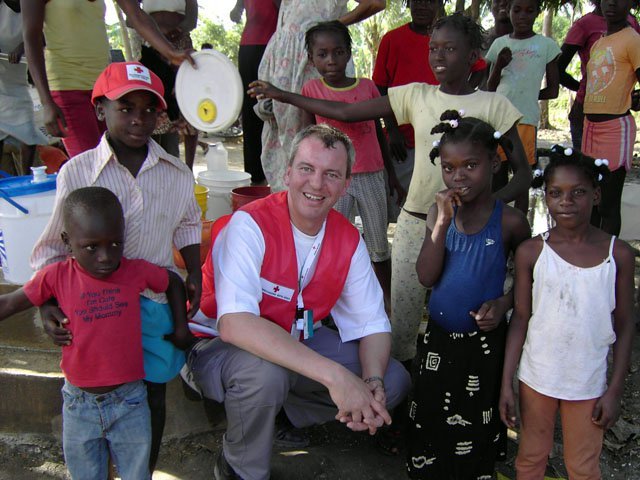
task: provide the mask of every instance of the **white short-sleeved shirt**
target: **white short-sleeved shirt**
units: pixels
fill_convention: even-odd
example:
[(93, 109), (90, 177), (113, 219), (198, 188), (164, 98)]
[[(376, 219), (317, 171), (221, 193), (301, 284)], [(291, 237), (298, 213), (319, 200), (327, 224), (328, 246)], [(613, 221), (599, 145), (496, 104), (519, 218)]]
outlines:
[[(215, 278), (215, 287), (218, 317), (228, 313), (248, 312), (256, 315), (260, 315), (259, 304), (262, 298), (262, 291), (260, 273), (265, 250), (264, 238), (258, 225), (248, 213), (240, 211), (235, 213), (227, 226), (221, 233), (215, 243), (212, 254)], [(365, 245), (361, 237), (355, 252), (351, 258), (349, 272), (342, 292), (331, 313), (343, 342), (354, 340), (376, 333), (391, 332), (390, 323), (384, 309), (382, 290), (373, 271)], [(305, 259), (316, 237), (307, 236), (292, 225), (298, 261), (298, 269), (300, 272)], [(315, 259), (303, 288), (313, 276), (319, 255)]]

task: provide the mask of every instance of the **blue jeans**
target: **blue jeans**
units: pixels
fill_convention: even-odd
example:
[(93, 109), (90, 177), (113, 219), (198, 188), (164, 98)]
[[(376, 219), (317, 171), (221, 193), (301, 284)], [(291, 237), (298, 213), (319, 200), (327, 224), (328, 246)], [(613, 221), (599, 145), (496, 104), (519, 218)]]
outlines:
[(135, 480), (150, 479), (149, 466), (149, 459), (151, 440), (150, 416), (145, 384), (141, 381), (127, 383), (108, 393), (101, 395), (89, 393), (65, 381), (62, 391), (63, 399), (63, 446), (65, 459), (69, 472), (74, 480), (91, 480), (107, 478), (109, 453), (110, 452), (122, 480)]

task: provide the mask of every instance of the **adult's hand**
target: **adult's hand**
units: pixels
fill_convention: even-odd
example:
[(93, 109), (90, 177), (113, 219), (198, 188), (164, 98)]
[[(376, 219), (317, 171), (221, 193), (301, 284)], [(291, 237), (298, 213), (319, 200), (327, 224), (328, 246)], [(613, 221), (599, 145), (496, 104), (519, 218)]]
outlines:
[(354, 431), (361, 431), (368, 430), (371, 435), (375, 434), (376, 430), (383, 425), (391, 423), (391, 417), (386, 409), (384, 401), (380, 402), (377, 398), (384, 400), (382, 392), (376, 390), (375, 386), (371, 388), (362, 380), (349, 371), (344, 369), (343, 373), (337, 381), (330, 386), (329, 391), (332, 399), (338, 408), (338, 413), (335, 418)]
[(43, 326), (45, 332), (53, 341), (55, 345), (64, 346), (70, 345), (72, 340), (72, 333), (64, 326), (69, 323), (67, 317), (57, 305), (50, 303), (46, 303), (39, 308), (39, 310)]
[(54, 101), (43, 105), (43, 112), (44, 122), (47, 132), (54, 137), (65, 137), (67, 132), (67, 124), (62, 111)]
[(190, 49), (185, 50), (173, 49), (170, 53), (168, 59), (172, 65), (179, 66), (185, 61), (188, 61), (192, 67), (197, 68), (195, 60), (192, 55), (196, 50)]

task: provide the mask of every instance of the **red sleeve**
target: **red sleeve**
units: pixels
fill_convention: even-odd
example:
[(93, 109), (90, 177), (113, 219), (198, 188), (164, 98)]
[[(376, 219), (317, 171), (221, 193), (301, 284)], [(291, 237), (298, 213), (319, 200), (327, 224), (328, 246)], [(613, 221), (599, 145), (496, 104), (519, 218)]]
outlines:
[(372, 79), (375, 85), (382, 87), (389, 87), (392, 80), (387, 70), (387, 67), (390, 45), (388, 34), (383, 36), (380, 44), (376, 58)]
[(379, 91), (376, 85), (373, 81), (368, 79), (363, 79), (366, 80), (369, 91), (369, 94), (371, 99), (380, 97), (381, 96)]
[(629, 16), (628, 20), (633, 29), (640, 34), (640, 25), (639, 25), (637, 20), (633, 15), (629, 14)]
[(474, 64), (471, 68), (471, 72), (475, 72), (484, 70), (487, 68), (487, 64), (486, 60), (482, 57), (480, 57)]
[[(324, 85), (320, 79), (313, 79), (306, 82), (303, 86), (301, 90), (301, 95), (312, 98), (323, 99), (327, 98), (323, 95), (323, 91), (326, 91)], [(314, 118), (317, 118), (317, 115), (314, 115)]]
[(54, 263), (45, 267), (38, 271), (36, 273), (23, 287), (23, 291), (31, 303), (36, 306), (40, 306), (50, 299), (55, 297), (53, 285), (55, 280), (60, 263)]
[(587, 19), (583, 17), (573, 24), (569, 30), (564, 41), (565, 44), (570, 45), (574, 45), (580, 47), (585, 47), (587, 40), (587, 36), (584, 29), (582, 24), (589, 20)]
[(309, 85), (311, 81), (307, 81), (302, 87), (300, 95), (301, 94), (302, 96), (311, 97)]
[(143, 288), (148, 288), (157, 293), (162, 293), (167, 290), (169, 283), (169, 274), (166, 268), (160, 267), (144, 260), (136, 259), (138, 260), (129, 260), (132, 269), (139, 274), (142, 281)]

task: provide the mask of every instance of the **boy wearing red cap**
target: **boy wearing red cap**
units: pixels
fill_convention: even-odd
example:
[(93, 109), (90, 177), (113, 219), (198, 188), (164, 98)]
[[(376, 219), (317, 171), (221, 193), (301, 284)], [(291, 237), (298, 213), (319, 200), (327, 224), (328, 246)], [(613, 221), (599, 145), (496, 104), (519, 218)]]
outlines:
[[(164, 268), (175, 269), (171, 245), (180, 250), (188, 273), (186, 281), (191, 308), (189, 315), (198, 310), (201, 290), (201, 274), (199, 252), (201, 233), (200, 211), (193, 194), (194, 179), (191, 171), (178, 159), (169, 154), (151, 139), (159, 111), (166, 108), (161, 80), (152, 72), (137, 62), (111, 63), (97, 79), (92, 96), (98, 117), (106, 122), (107, 130), (96, 147), (73, 158), (59, 171), (53, 215), (33, 250), (31, 264), (35, 270), (66, 257), (67, 252), (60, 236), (62, 229), (62, 204), (71, 191), (88, 186), (102, 186), (114, 192), (123, 206), (125, 221), (124, 257), (142, 259)], [(166, 383), (176, 375), (184, 363), (184, 353), (163, 338), (175, 330), (165, 294), (156, 294), (147, 290), (142, 294), (141, 303), (145, 377), (151, 414), (153, 436), (150, 463), (151, 471), (155, 465), (164, 426)], [(65, 314), (52, 304), (41, 309), (44, 328), (57, 345), (70, 345), (73, 340), (65, 327)], [(188, 339), (183, 339), (177, 346), (183, 348)]]

